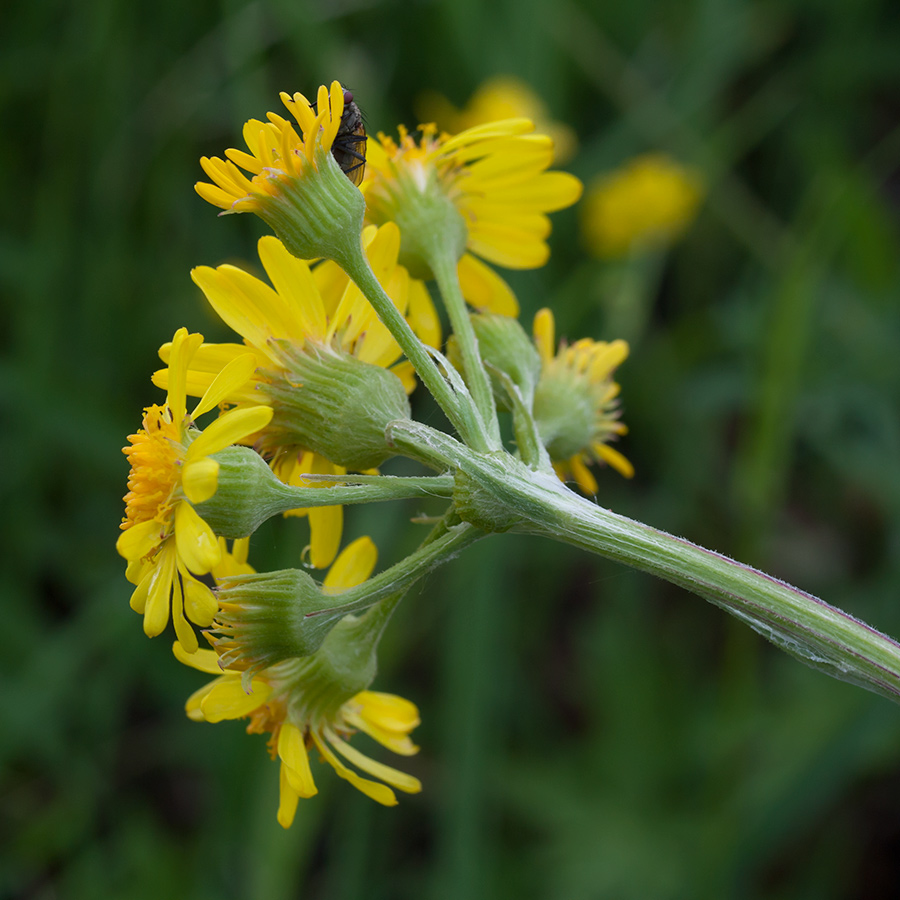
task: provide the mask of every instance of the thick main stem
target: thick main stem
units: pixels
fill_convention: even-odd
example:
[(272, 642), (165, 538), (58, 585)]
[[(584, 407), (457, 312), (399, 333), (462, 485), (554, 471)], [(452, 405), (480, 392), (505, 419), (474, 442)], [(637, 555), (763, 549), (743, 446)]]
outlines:
[(773, 643), (814, 667), (900, 703), (900, 644), (861, 621), (815, 597), (773, 577), (727, 557), (602, 508), (570, 492), (551, 474), (530, 469), (505, 453), (477, 454), (445, 436), (441, 437), (417, 423), (407, 422), (392, 425), (392, 439), (399, 445), (425, 441), (456, 470), (457, 488), (455, 504), (460, 516), (486, 530), (518, 530), (562, 541), (655, 575), (687, 589), (728, 611)]
[(713, 551), (575, 498), (576, 502), (557, 511), (561, 514), (531, 524), (527, 530), (545, 535), (625, 563), (686, 588), (728, 611), (773, 643), (804, 662), (842, 680), (852, 682), (900, 703), (900, 644), (852, 616), (787, 583)]

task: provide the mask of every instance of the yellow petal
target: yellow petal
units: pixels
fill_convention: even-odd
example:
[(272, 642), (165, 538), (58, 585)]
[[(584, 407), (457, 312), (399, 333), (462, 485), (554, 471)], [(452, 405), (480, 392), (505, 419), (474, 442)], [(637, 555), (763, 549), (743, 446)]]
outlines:
[(523, 209), (544, 212), (550, 212), (565, 208), (575, 203), (582, 194), (583, 188), (581, 181), (569, 173), (554, 171), (541, 173), (523, 183), (491, 189), (489, 196), (492, 203), (509, 205)]
[(193, 721), (201, 722), (206, 721), (201, 708), (204, 699), (214, 686), (228, 676), (220, 676), (220, 677), (198, 689), (188, 699), (185, 705), (185, 710), (188, 717)]
[(207, 627), (212, 624), (213, 619), (218, 608), (217, 600), (211, 589), (205, 584), (195, 579), (186, 569), (181, 572), (181, 578), (183, 583), (185, 612), (188, 618), (200, 627)]
[(318, 792), (314, 782), (310, 767), (307, 751), (302, 731), (289, 722), (285, 722), (281, 727), (278, 738), (277, 752), (287, 770), (288, 780), (293, 790), (302, 798), (308, 798), (313, 796)]
[(201, 648), (192, 653), (186, 652), (180, 643), (175, 641), (172, 648), (174, 655), (179, 662), (208, 674), (222, 675), (223, 670), (219, 663), (219, 657), (213, 650)]
[(552, 311), (548, 308), (543, 308), (536, 313), (533, 322), (533, 332), (536, 345), (544, 365), (553, 359), (555, 347), (555, 321)]
[(289, 828), (294, 820), (299, 800), (299, 796), (290, 784), (287, 767), (283, 763), (280, 768), (279, 781), (279, 804), (277, 814), (277, 822), (285, 829)]
[(458, 274), (461, 290), (467, 302), (477, 309), (511, 317), (518, 316), (519, 306), (514, 294), (504, 280), (489, 267), (470, 254), (464, 254), (458, 264)]
[(144, 612), (143, 628), (148, 637), (155, 637), (163, 631), (168, 623), (172, 582), (175, 575), (176, 554), (171, 540), (164, 545), (159, 554), (148, 585), (148, 590)]
[(467, 167), (468, 177), (460, 183), (463, 190), (484, 194), (486, 186), (496, 190), (506, 186), (524, 184), (542, 174), (553, 161), (553, 149), (552, 140), (545, 135), (528, 135), (509, 142), (503, 153), (496, 153), (478, 160)]
[(220, 550), (216, 539), (209, 525), (202, 519), (188, 502), (184, 501), (178, 504), (175, 514), (175, 537), (178, 554), (186, 567), (195, 574), (205, 574), (220, 561)]
[(402, 697), (388, 693), (372, 691), (361, 691), (351, 699), (351, 703), (359, 704), (361, 708), (361, 715), (368, 720), (376, 723), (381, 727), (390, 730), (408, 732), (420, 724), (419, 710), (414, 703)]
[(309, 508), (308, 513), (311, 534), (310, 545), (310, 562), (314, 568), (327, 568), (333, 561), (337, 553), (341, 538), (343, 523), (343, 508), (339, 506)]
[(598, 444), (591, 445), (593, 452), (626, 478), (631, 478), (634, 474), (634, 467), (626, 457), (618, 451), (606, 444)]
[(196, 635), (184, 616), (181, 579), (175, 578), (172, 584), (173, 586), (171, 604), (172, 619), (178, 641), (189, 654), (198, 651), (198, 643)]
[(301, 342), (304, 337), (318, 342), (324, 339), (326, 328), (325, 308), (314, 279), (307, 263), (298, 259), (288, 252), (280, 241), (273, 236), (264, 236), (258, 243), (259, 258), (282, 301), (290, 310), (296, 325), (295, 337)]
[(419, 793), (423, 787), (417, 778), (371, 759), (341, 739), (331, 729), (326, 729), (324, 735), (331, 745), (344, 757), (363, 771), (368, 773), (407, 793)]
[(193, 462), (187, 462), (184, 466), (182, 472), (182, 486), (185, 494), (190, 501), (195, 504), (204, 502), (213, 496), (217, 489), (218, 481), (219, 463), (209, 457), (204, 457)]
[(377, 549), (373, 541), (367, 536), (363, 536), (353, 542), (344, 549), (333, 563), (328, 573), (323, 580), (323, 585), (333, 591), (345, 590), (363, 583), (371, 574), (377, 561)]
[(392, 790), (385, 785), (362, 778), (342, 763), (314, 730), (312, 736), (320, 752), (324, 758), (332, 767), (338, 775), (348, 781), (355, 787), (375, 801), (387, 806), (397, 806), (397, 799)]
[(186, 414), (186, 397), (185, 382), (190, 363), (197, 349), (203, 341), (202, 334), (189, 334), (186, 328), (180, 328), (173, 338), (170, 365), (170, 379), (167, 402), (174, 423), (180, 427)]
[(408, 756), (414, 755), (419, 751), (419, 747), (414, 744), (408, 735), (400, 734), (380, 728), (372, 723), (365, 720), (361, 717), (353, 714), (345, 714), (344, 718), (347, 724), (356, 728), (369, 736), (386, 748), (399, 755)]
[(490, 262), (510, 269), (527, 269), (540, 267), (545, 264), (549, 256), (549, 248), (544, 241), (512, 225), (489, 222), (482, 222), (470, 229), (467, 244), (468, 249)]
[(129, 603), (130, 607), (136, 612), (140, 614), (144, 613), (150, 585), (152, 581), (154, 569), (150, 568), (145, 573), (138, 583), (130, 598)]
[(200, 287), (210, 304), (222, 320), (257, 349), (269, 355), (267, 344), (269, 338), (276, 332), (280, 332), (282, 337), (287, 329), (281, 327), (278, 296), (272, 288), (234, 266), (224, 265), (214, 269), (204, 266), (195, 268), (191, 273), (192, 280)]
[(228, 211), (238, 197), (233, 193), (228, 192), (217, 186), (203, 182), (197, 182), (194, 186), (196, 193), (203, 199), (215, 206)]
[(455, 151), (476, 141), (486, 140), (491, 138), (515, 135), (524, 135), (534, 130), (534, 124), (532, 120), (522, 117), (481, 124), (468, 129), (451, 138), (441, 146), (441, 152), (446, 153)]
[(132, 526), (120, 533), (116, 543), (117, 552), (126, 559), (130, 561), (141, 560), (155, 549), (165, 538), (165, 527), (155, 520), (149, 520)]
[(257, 357), (251, 353), (245, 353), (230, 361), (216, 376), (205, 392), (190, 416), (195, 419), (225, 401), (230, 399), (235, 392), (244, 387), (251, 378), (257, 366)]
[(584, 492), (589, 495), (596, 495), (598, 491), (598, 485), (593, 475), (585, 464), (581, 454), (576, 454), (568, 460), (569, 467), (575, 480)]
[(188, 462), (217, 452), (260, 430), (268, 424), (273, 415), (273, 408), (266, 406), (257, 406), (230, 410), (209, 424), (189, 446), (185, 455)]
[(272, 691), (271, 687), (262, 679), (253, 679), (249, 695), (244, 691), (240, 675), (222, 677), (203, 698), (200, 708), (206, 721), (215, 722), (247, 716), (265, 703)]

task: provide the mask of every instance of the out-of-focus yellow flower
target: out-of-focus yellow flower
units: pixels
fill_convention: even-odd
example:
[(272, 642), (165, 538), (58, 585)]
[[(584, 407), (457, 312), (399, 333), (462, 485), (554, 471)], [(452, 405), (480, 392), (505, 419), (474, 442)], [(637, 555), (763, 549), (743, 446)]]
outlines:
[(574, 132), (570, 127), (551, 118), (545, 103), (525, 81), (509, 75), (499, 75), (486, 80), (473, 94), (464, 108), (458, 109), (446, 98), (437, 92), (427, 91), (422, 93), (417, 104), (417, 111), (421, 121), (436, 122), (439, 128), (451, 133), (457, 133), (481, 124), (507, 119), (524, 117), (532, 120), (538, 132), (549, 135), (553, 139), (555, 161), (561, 165), (573, 157), (578, 144)]
[(209, 588), (194, 576), (207, 574), (221, 562), (221, 549), (212, 530), (191, 505), (209, 499), (217, 490), (219, 464), (210, 456), (266, 426), (273, 411), (264, 405), (226, 412), (201, 432), (193, 421), (249, 382), (254, 366), (253, 356), (245, 351), (235, 355), (208, 383), (197, 406), (188, 414), (186, 407), (186, 376), (203, 338), (182, 328), (175, 334), (171, 347), (171, 372), (166, 403), (146, 408), (141, 430), (127, 438), (131, 445), (123, 450), (131, 463), (125, 514), (116, 548), (128, 562), (126, 576), (137, 586), (131, 597), (131, 607), (144, 616), (144, 632), (153, 638), (165, 629), (171, 612), (179, 642), (189, 653), (197, 650), (197, 638), (188, 620), (203, 628), (210, 625), (218, 605)]
[[(270, 733), (269, 754), (280, 759), (280, 799), (277, 817), (284, 829), (292, 825), (299, 799), (317, 794), (308, 752), (314, 748), (336, 773), (369, 797), (386, 806), (396, 805), (397, 800), (392, 787), (411, 794), (422, 790), (418, 779), (373, 760), (349, 744), (346, 739), (359, 730), (394, 752), (407, 757), (419, 751), (408, 735), (420, 722), (417, 706), (398, 696), (366, 690), (347, 689), (315, 655), (284, 661), (254, 674), (250, 682), (240, 670), (222, 669), (216, 651), (202, 649), (188, 655), (177, 642), (173, 649), (177, 658), (187, 665), (218, 677), (195, 692), (186, 703), (186, 713), (191, 720), (213, 722), (249, 717), (247, 733)], [(323, 583), (337, 593), (364, 582), (372, 572), (377, 556), (372, 540), (364, 536), (341, 552)], [(340, 760), (338, 755), (360, 771), (379, 780), (368, 779)], [(242, 557), (245, 547), (235, 548)]]
[(621, 257), (644, 248), (651, 249), (670, 244), (682, 234), (694, 219), (703, 194), (702, 184), (698, 174), (662, 154), (645, 154), (634, 159), (619, 169), (599, 179), (588, 188), (581, 210), (582, 231), (587, 248), (597, 256), (610, 258)]
[(535, 393), (533, 411), (540, 435), (561, 480), (574, 479), (586, 494), (597, 494), (598, 485), (587, 465), (592, 462), (608, 464), (625, 477), (633, 477), (634, 469), (630, 462), (607, 442), (627, 433), (627, 428), (619, 419), (619, 385), (612, 380), (614, 370), (628, 355), (628, 344), (621, 340), (603, 342), (585, 338), (570, 345), (555, 346), (555, 321), (550, 309), (541, 309), (534, 318), (535, 342), (542, 361), (542, 369)]

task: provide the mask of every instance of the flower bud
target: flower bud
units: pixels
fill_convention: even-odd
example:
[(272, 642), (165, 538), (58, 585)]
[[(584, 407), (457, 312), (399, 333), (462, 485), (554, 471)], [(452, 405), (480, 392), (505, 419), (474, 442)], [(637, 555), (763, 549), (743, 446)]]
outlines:
[(301, 445), (348, 469), (364, 470), (376, 467), (394, 454), (385, 437), (385, 429), (392, 421), (410, 418), (410, 407), (403, 384), (393, 372), (334, 349), (311, 346), (308, 352), (284, 345), (288, 375), (274, 378), (264, 387), (275, 411), (272, 422), (263, 439), (263, 449), (272, 451), (284, 446)]
[(247, 447), (234, 446), (213, 456), (219, 465), (218, 490), (210, 499), (203, 503), (195, 504), (195, 509), (215, 533), (231, 540), (249, 536), (267, 519), (283, 511), (286, 488), (259, 454)]
[(219, 588), (219, 609), (213, 628), (218, 635), (215, 646), (223, 667), (243, 671), (248, 679), (255, 673), (290, 658), (307, 656), (317, 651), (328, 633), (343, 615), (338, 609), (333, 613), (312, 614), (338, 607), (339, 599), (322, 591), (322, 586), (303, 570), (287, 569), (266, 573), (257, 573), (224, 579)]
[[(470, 318), (479, 346), (481, 358), (487, 367), (498, 408), (506, 410), (510, 408), (506, 389), (491, 369), (505, 373), (519, 389), (526, 406), (530, 407), (541, 369), (541, 359), (532, 341), (517, 320), (506, 316), (490, 314), (472, 314)], [(448, 357), (459, 369), (455, 339), (452, 335), (448, 342)]]

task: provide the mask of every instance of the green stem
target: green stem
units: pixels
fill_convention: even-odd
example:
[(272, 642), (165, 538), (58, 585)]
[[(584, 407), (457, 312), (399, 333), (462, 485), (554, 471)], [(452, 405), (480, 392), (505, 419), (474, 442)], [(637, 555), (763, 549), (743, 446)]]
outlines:
[(431, 536), (414, 552), (400, 562), (366, 581), (357, 587), (351, 588), (334, 595), (335, 606), (307, 613), (306, 619), (321, 616), (340, 616), (366, 609), (396, 593), (403, 592), (433, 569), (457, 555), (461, 550), (483, 537), (484, 533), (466, 522), (438, 529), (438, 537)]
[(476, 449), (489, 450), (498, 449), (502, 446), (496, 408), (490, 382), (480, 355), (478, 343), (460, 287), (457, 268), (457, 259), (446, 251), (446, 244), (439, 244), (429, 252), (427, 261), (434, 275), (450, 320), (451, 327), (456, 338), (463, 364), (464, 375), (482, 419), (487, 428), (486, 445)]
[(376, 278), (360, 245), (348, 242), (341, 253), (335, 256), (335, 260), (354, 282), (373, 307), (384, 325), (388, 328), (415, 369), (420, 378), (458, 432), (467, 440), (478, 434), (480, 429), (471, 407), (447, 382), (425, 345), (421, 342)]
[[(219, 463), (218, 486), (215, 494), (208, 500), (194, 507), (216, 533), (228, 538), (240, 538), (251, 534), (269, 518), (292, 510), (426, 497), (451, 497), (454, 489), (452, 477), (446, 475), (405, 477), (391, 476), (349, 476), (331, 475), (324, 479), (309, 475), (309, 484), (327, 482), (321, 486), (295, 486), (282, 483), (259, 455), (247, 447), (231, 447), (215, 455)], [(439, 470), (447, 468), (444, 457), (436, 457), (424, 448), (416, 458)]]
[[(553, 475), (529, 469), (508, 454), (478, 454), (449, 439), (435, 447), (455, 466), (457, 482), (455, 504), (459, 515), (486, 531), (516, 530), (549, 537), (626, 564), (684, 587), (722, 608), (795, 657), (831, 675), (900, 702), (900, 644), (857, 619), (811, 595), (773, 577), (727, 557), (602, 508), (570, 492)], [(417, 422), (394, 423), (392, 438), (399, 443), (424, 439)]]

